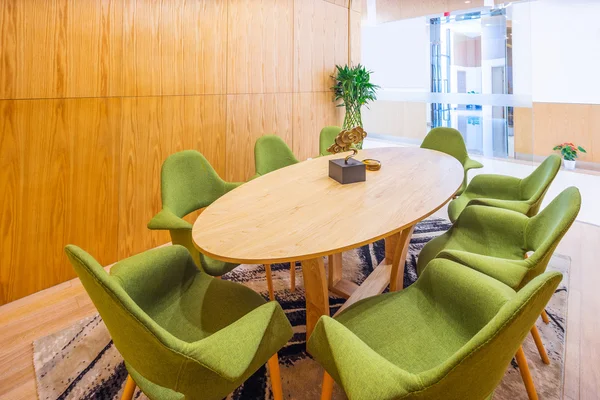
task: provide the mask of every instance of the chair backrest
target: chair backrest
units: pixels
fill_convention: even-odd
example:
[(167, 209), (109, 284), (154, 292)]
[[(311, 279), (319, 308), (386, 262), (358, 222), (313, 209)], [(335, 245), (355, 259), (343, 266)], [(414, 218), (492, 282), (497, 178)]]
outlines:
[(581, 195), (579, 191), (576, 187), (569, 187), (562, 192), (546, 207), (537, 215), (530, 218), (525, 231), (526, 247), (529, 250), (534, 252), (528, 260), (534, 267), (530, 269), (523, 282), (526, 283), (534, 277), (544, 272), (555, 250), (559, 243), (576, 219), (581, 207)]
[(194, 150), (186, 150), (170, 155), (163, 164), (161, 171), (161, 193), (163, 208), (167, 208), (179, 217), (183, 217), (191, 212), (210, 205), (225, 193), (225, 184), (211, 165), (202, 154)]
[[(65, 248), (67, 255), (91, 299), (99, 312), (110, 333), (116, 347), (127, 363), (147, 379), (158, 385), (169, 388), (177, 388), (181, 366), (190, 361), (184, 356), (186, 344), (169, 333), (148, 316), (132, 297), (137, 297), (134, 292), (131, 296), (124, 288), (124, 284), (116, 277), (110, 276), (94, 258), (78, 247), (70, 245)], [(149, 268), (149, 272), (153, 272), (152, 263), (190, 263), (190, 267), (196, 269), (186, 249), (180, 246), (171, 246), (146, 252), (117, 263), (113, 269), (124, 263), (134, 264), (138, 268)], [(165, 274), (156, 277), (161, 286), (158, 291), (170, 287), (168, 279), (181, 279), (176, 276), (162, 276)]]
[(327, 126), (322, 129), (319, 136), (319, 155), (322, 156), (331, 155), (327, 150), (334, 142), (336, 137), (342, 130), (342, 128), (337, 126)]
[(439, 127), (431, 130), (424, 139), (420, 147), (427, 149), (436, 150), (452, 156), (464, 165), (468, 157), (468, 152), (462, 134), (456, 129), (444, 127)]
[[(475, 320), (480, 320), (493, 313), (492, 318), (463, 346), (454, 353), (447, 361), (432, 369), (419, 374), (419, 380), (426, 387), (403, 398), (410, 399), (450, 398), (455, 399), (484, 399), (493, 392), (502, 379), (506, 369), (521, 344), (562, 279), (562, 274), (555, 272), (549, 272), (537, 277), (517, 293), (510, 298), (505, 295), (508, 286), (501, 289), (488, 277), (476, 280), (479, 287), (477, 298), (462, 296), (462, 286), (454, 290), (454, 297), (459, 301), (464, 298), (463, 303), (472, 305), (466, 308), (458, 308), (453, 312), (471, 319), (475, 311)], [(421, 279), (429, 274), (439, 273), (439, 266), (448, 260), (433, 260), (423, 274)], [(446, 278), (437, 283), (439, 287), (451, 286)]]
[(254, 151), (255, 159), (255, 167), (257, 175), (263, 175), (281, 168), (298, 163), (298, 161), (289, 147), (282, 138), (276, 135), (265, 135), (256, 140)]
[(560, 156), (553, 154), (546, 158), (533, 173), (521, 181), (520, 189), (522, 198), (531, 204), (531, 209), (527, 216), (534, 216), (538, 211), (544, 196), (560, 169), (561, 164), (561, 160)]

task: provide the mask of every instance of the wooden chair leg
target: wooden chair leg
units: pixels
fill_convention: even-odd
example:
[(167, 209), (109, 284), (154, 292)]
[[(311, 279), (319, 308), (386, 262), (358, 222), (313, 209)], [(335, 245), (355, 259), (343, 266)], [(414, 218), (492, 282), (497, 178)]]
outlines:
[(544, 346), (538, 330), (536, 326), (534, 325), (531, 330), (531, 333), (539, 353), (541, 358), (545, 365), (546, 364), (550, 364), (550, 361)]
[(330, 400), (332, 397), (334, 381), (332, 377), (325, 371), (324, 374), (322, 386), (321, 400)]
[(522, 346), (520, 346), (515, 356), (528, 396), (529, 400), (538, 400), (537, 392), (536, 391), (527, 362)]
[(545, 310), (543, 310), (541, 314), (542, 319), (545, 324), (549, 324), (550, 321), (548, 316)]
[(281, 378), (279, 363), (277, 352), (268, 360), (268, 365), (271, 382), (272, 389), (274, 400), (283, 400), (283, 394)]
[(296, 272), (296, 262), (294, 261), (290, 263), (290, 288), (291, 292), (295, 292), (296, 282), (295, 284)]
[(274, 294), (273, 283), (272, 278), (271, 265), (269, 264), (265, 264), (266, 277), (267, 281), (269, 295), (269, 299), (272, 301), (275, 299)]
[(130, 375), (128, 375), (125, 386), (121, 398), (121, 400), (131, 400), (133, 397), (136, 388), (136, 384), (135, 382)]

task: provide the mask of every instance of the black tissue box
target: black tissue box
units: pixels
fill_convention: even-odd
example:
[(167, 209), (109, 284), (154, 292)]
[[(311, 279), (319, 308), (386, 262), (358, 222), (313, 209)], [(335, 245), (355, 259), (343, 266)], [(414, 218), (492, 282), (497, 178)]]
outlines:
[(335, 159), (329, 161), (329, 177), (337, 181), (342, 184), (346, 184), (366, 181), (366, 168), (365, 164), (352, 158), (350, 158), (346, 164), (345, 159)]

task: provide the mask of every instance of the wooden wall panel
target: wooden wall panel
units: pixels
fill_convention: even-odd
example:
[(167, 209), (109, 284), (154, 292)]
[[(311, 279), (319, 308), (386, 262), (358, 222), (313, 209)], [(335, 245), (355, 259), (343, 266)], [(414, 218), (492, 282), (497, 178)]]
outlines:
[[(572, 142), (585, 148), (589, 152), (580, 156), (580, 161), (600, 162), (600, 148), (596, 147), (600, 144), (595, 141), (597, 127), (596, 123), (600, 118), (600, 105), (578, 104), (534, 103), (533, 112), (533, 151), (533, 155), (545, 156), (551, 153), (554, 146), (564, 142)], [(516, 151), (521, 153), (520, 149)]]
[(515, 152), (523, 156), (533, 155), (538, 156), (546, 156), (552, 153), (552, 149), (555, 145), (565, 142), (572, 142), (583, 147), (587, 150), (587, 154), (581, 153), (579, 160), (586, 162), (600, 163), (600, 141), (597, 134), (597, 128), (600, 124), (600, 105), (584, 104), (542, 103), (534, 103), (533, 109), (515, 109)]
[(295, 0), (294, 11), (295, 28), (294, 39), (294, 92), (307, 92), (328, 91), (332, 85), (331, 75), (335, 72), (335, 64), (346, 64), (348, 60), (348, 9), (322, 0)]
[(225, 143), (223, 136), (225, 129), (225, 95), (190, 98), (179, 96), (135, 98), (123, 99), (122, 128), (123, 135), (120, 166), (119, 256), (122, 258), (165, 243), (170, 240), (168, 233), (151, 231), (146, 228), (147, 223), (162, 207), (160, 196), (160, 171), (162, 163), (171, 154), (186, 149), (200, 150), (222, 175), (224, 169)]
[(100, 262), (107, 263), (116, 258), (117, 250), (116, 238), (118, 215), (118, 193), (117, 164), (120, 140), (120, 99), (73, 99), (68, 100), (0, 101), (0, 152), (2, 196), (0, 200), (0, 225), (3, 229), (0, 259), (0, 302), (4, 303), (72, 278), (74, 274), (64, 255), (64, 245), (74, 243), (97, 255)]
[(228, 39), (227, 90), (228, 94), (292, 92), (293, 30), (293, 0), (228, 0)]
[(514, 108), (514, 140), (515, 152), (518, 153), (528, 155), (533, 154), (533, 108)]
[(350, 52), (351, 64), (356, 65), (361, 63), (361, 40), (362, 36), (361, 32), (362, 18), (361, 13), (352, 10), (350, 19), (351, 27), (350, 35), (351, 45)]
[(0, 98), (11, 99), (112, 96), (121, 94), (122, 30), (122, 2), (115, 0), (59, 0), (55, 1), (37, 0), (18, 1), (7, 0), (0, 3), (0, 59), (2, 67), (0, 71)]
[(125, 2), (124, 19), (124, 91), (126, 96), (147, 96), (193, 94), (224, 93), (225, 73), (224, 66), (225, 62), (226, 22), (225, 3), (208, 0), (191, 2), (175, 1), (135, 0), (121, 0)]
[(68, 49), (66, 63), (67, 63), (66, 92), (66, 97), (96, 97), (119, 96), (123, 94), (122, 69), (123, 56), (122, 35), (122, 22), (123, 8), (120, 1), (112, 0), (70, 0), (66, 40)]
[(336, 125), (341, 126), (343, 122), (344, 114), (342, 108), (332, 107), (333, 101), (331, 93), (325, 92), (316, 92), (314, 93), (294, 93), (293, 102), (293, 113), (294, 117), (293, 124), (293, 150), (296, 156), (301, 160), (305, 160), (310, 157), (316, 157), (319, 153), (319, 135), (322, 128), (326, 126)]
[(377, 0), (376, 4), (377, 22), (381, 23), (411, 18), (441, 14), (447, 11), (451, 12), (462, 10), (467, 10), (484, 6), (484, 0), (473, 0), (467, 5), (464, 0)]
[(347, 9), (349, 2), (349, 0), (322, 0), (342, 7), (346, 7)]
[(254, 159), (254, 144), (257, 138), (265, 134), (276, 134), (282, 137), (291, 148), (293, 143), (292, 132), (292, 94), (281, 93), (277, 94), (229, 95), (227, 99), (227, 133), (226, 146), (227, 150), (226, 179), (230, 181), (245, 181), (255, 174)]
[(184, 44), (184, 74), (185, 80), (184, 87), (186, 95), (197, 94), (226, 94), (226, 82), (227, 44), (227, 2), (223, 0), (218, 1), (210, 0), (196, 0), (194, 1), (185, 1), (183, 20), (184, 32), (183, 36)]
[[(242, 181), (254, 174), (253, 142), (263, 134), (276, 133), (305, 158), (318, 153), (318, 133), (323, 126), (341, 122), (342, 111), (331, 102), (331, 78), (335, 65), (348, 62), (348, 0), (0, 0), (0, 100), (0, 126), (0, 228), (0, 305), (75, 276), (62, 250), (66, 243), (78, 244), (105, 265), (169, 241), (168, 233), (149, 232), (146, 224), (160, 208), (160, 167), (167, 156), (182, 149), (197, 149), (203, 153), (223, 177)], [(352, 60), (357, 63), (360, 52), (360, 1), (352, 5)]]

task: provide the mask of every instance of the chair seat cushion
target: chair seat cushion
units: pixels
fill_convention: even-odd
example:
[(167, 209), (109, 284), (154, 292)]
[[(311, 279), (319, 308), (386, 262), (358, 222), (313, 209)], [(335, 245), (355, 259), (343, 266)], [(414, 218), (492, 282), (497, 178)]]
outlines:
[(354, 307), (352, 311), (340, 314), (336, 319), (350, 330), (376, 352), (392, 363), (406, 371), (415, 374), (433, 368), (446, 360), (472, 338), (472, 333), (466, 330), (432, 303), (420, 290), (410, 288), (400, 292), (387, 294), (375, 297)]
[(247, 287), (227, 281), (213, 278), (203, 274), (197, 274), (191, 282), (186, 283), (187, 287), (182, 287), (180, 291), (175, 292), (153, 302), (144, 311), (154, 320), (165, 329), (178, 338), (187, 342), (194, 342), (205, 338), (236, 321), (251, 311), (266, 303), (265, 299), (257, 293)]

